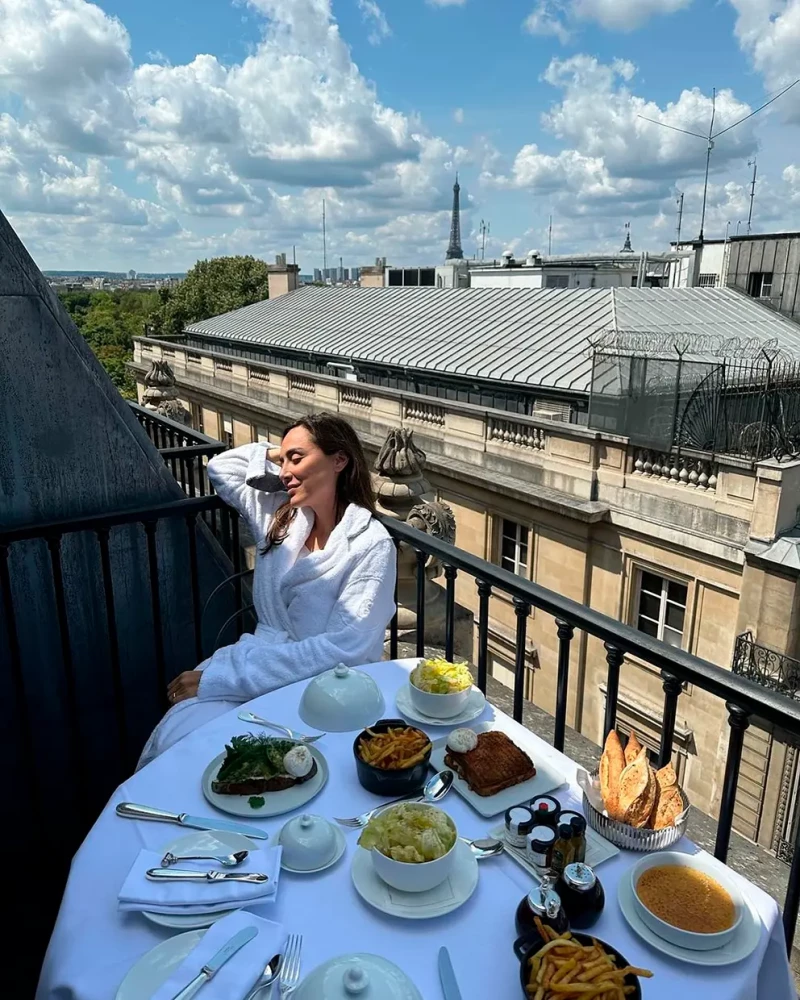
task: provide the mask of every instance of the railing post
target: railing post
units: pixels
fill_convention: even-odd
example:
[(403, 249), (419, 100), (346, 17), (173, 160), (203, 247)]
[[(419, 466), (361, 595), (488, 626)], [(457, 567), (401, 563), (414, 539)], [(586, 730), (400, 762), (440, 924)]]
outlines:
[(156, 670), (160, 701), (166, 700), (166, 668), (162, 626), (156, 536), (157, 520), (149, 520), (144, 522), (147, 544), (152, 616), (153, 622)]
[(478, 643), (478, 687), (485, 695), (487, 686), (488, 666), (488, 633), (489, 601), (492, 591), (490, 583), (484, 579), (478, 577), (477, 586), (479, 598)]
[(427, 553), (421, 550), (415, 550), (416, 558), (416, 655), (423, 658), (425, 654), (425, 586), (426, 582), (425, 565), (427, 561)]
[(104, 527), (96, 531), (100, 550), (101, 566), (106, 614), (111, 674), (118, 733), (118, 740), (121, 762), (124, 768), (129, 763), (128, 758), (127, 725), (126, 721), (124, 688), (121, 669), (118, 634), (112, 572), (109, 547), (110, 528)]
[(444, 568), (446, 583), (445, 637), (445, 659), (452, 662), (454, 658), (455, 598), (455, 582), (457, 575), (457, 568), (446, 564)]
[(717, 835), (714, 853), (717, 859), (726, 862), (731, 835), (735, 800), (745, 731), (750, 725), (749, 713), (732, 702), (726, 702), (729, 718), (730, 734), (719, 816)]
[(615, 728), (619, 683), (619, 674), (624, 654), (622, 649), (610, 643), (604, 643), (608, 668), (607, 675), (607, 687), (603, 739), (607, 737), (609, 732)]
[(193, 613), (193, 626), (195, 645), (195, 654), (198, 665), (203, 659), (202, 636), (202, 614), (200, 602), (200, 598), (196, 527), (196, 514), (190, 514), (185, 519), (188, 535), (188, 543), (190, 570), (190, 583)]
[(556, 619), (557, 633), (559, 641), (557, 690), (554, 732), (554, 745), (557, 750), (563, 752), (564, 747), (568, 693), (569, 663), (571, 641), (574, 635), (574, 626), (563, 619)]
[(527, 619), (530, 613), (531, 607), (530, 603), (515, 597), (513, 601), (517, 620), (515, 650), (515, 676), (513, 696), (513, 718), (518, 722), (522, 722), (524, 698), (525, 665)]
[(661, 741), (658, 762), (658, 768), (664, 767), (671, 761), (678, 699), (683, 687), (681, 680), (663, 669), (661, 673), (664, 695), (664, 705)]

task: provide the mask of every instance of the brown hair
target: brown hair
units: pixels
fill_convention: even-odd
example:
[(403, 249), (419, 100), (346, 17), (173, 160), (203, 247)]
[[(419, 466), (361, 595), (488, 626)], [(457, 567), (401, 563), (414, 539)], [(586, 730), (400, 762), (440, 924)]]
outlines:
[[(322, 413), (309, 415), (298, 420), (284, 429), (282, 439), (294, 428), (301, 427), (306, 429), (314, 442), (326, 455), (331, 456), (341, 452), (348, 458), (348, 463), (338, 475), (336, 487), (337, 509), (337, 523), (343, 514), (348, 504), (353, 503), (366, 508), (371, 514), (376, 515), (375, 496), (368, 465), (361, 442), (352, 426), (340, 416)], [(264, 554), (274, 545), (282, 543), (298, 511), (287, 502), (277, 509), (265, 539)]]

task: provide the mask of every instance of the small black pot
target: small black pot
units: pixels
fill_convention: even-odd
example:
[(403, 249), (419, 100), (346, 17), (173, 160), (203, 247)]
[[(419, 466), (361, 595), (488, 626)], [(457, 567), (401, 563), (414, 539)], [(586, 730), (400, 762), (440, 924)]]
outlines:
[[(529, 961), (545, 943), (537, 931), (533, 931), (514, 942), (513, 949), (520, 962), (520, 980), (524, 997), (529, 1000), (529, 995), (526, 989), (529, 978)], [(572, 932), (572, 938), (582, 945), (591, 945), (595, 939), (608, 954), (615, 957), (618, 968), (623, 968), (630, 963), (614, 948), (598, 938), (578, 932)], [(626, 1000), (641, 1000), (642, 996), (640, 978), (632, 974), (628, 974), (622, 981), (624, 986), (634, 986), (634, 991), (626, 996)]]
[[(426, 781), (432, 747), (421, 761), (409, 768), (393, 770), (385, 770), (366, 763), (358, 755), (358, 746), (361, 739), (370, 739), (365, 729), (354, 741), (353, 750), (359, 782), (367, 790), (381, 796), (396, 797), (421, 791)], [(368, 728), (377, 733), (386, 732), (389, 728), (418, 729), (400, 719), (383, 719)]]

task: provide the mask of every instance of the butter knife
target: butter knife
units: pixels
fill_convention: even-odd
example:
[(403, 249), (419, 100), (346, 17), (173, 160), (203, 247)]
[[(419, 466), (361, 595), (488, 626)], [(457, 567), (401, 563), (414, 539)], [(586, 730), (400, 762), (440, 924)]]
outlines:
[(184, 813), (176, 814), (152, 807), (123, 801), (116, 806), (116, 815), (127, 818), (172, 823), (185, 827), (213, 831), (220, 831), (231, 832), (255, 839), (267, 840), (269, 836), (268, 832), (241, 823), (237, 823), (215, 818), (207, 818), (194, 816)]
[(178, 993), (174, 996), (172, 1000), (191, 1000), (203, 985), (213, 978), (217, 971), (245, 945), (257, 935), (257, 928), (249, 927), (241, 930), (235, 935), (203, 966), (199, 974)]
[(445, 1000), (462, 1000), (462, 995), (458, 985), (449, 952), (446, 947), (441, 947), (438, 956), (438, 963), (439, 973)]
[(204, 871), (168, 868), (153, 868), (146, 871), (146, 878), (155, 881), (164, 880), (201, 881), (209, 882), (226, 881), (234, 881), (254, 883), (259, 884), (267, 882), (270, 877), (265, 873), (224, 872), (217, 870)]

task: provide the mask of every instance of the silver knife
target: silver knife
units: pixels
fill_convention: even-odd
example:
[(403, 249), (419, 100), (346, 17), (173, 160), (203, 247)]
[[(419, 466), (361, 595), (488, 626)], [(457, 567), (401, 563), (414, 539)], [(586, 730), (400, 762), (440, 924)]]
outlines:
[(146, 877), (152, 881), (164, 880), (203, 881), (209, 882), (226, 881), (236, 881), (260, 884), (269, 881), (269, 875), (262, 873), (227, 872), (216, 870), (204, 871), (168, 868), (153, 868), (146, 871)]
[(462, 995), (456, 980), (455, 974), (447, 947), (441, 947), (439, 951), (438, 960), (439, 973), (445, 1000), (462, 1000)]
[(247, 825), (214, 818), (207, 818), (194, 816), (184, 813), (177, 814), (147, 806), (126, 802), (116, 805), (116, 812), (118, 816), (141, 820), (148, 820), (175, 824), (186, 827), (212, 831), (221, 831), (237, 833), (255, 839), (267, 840), (269, 836), (267, 832)]
[(190, 1000), (204, 984), (208, 982), (224, 964), (244, 946), (256, 936), (259, 931), (254, 927), (249, 927), (241, 930), (228, 941), (203, 967), (197, 976), (172, 998), (175, 1000)]

